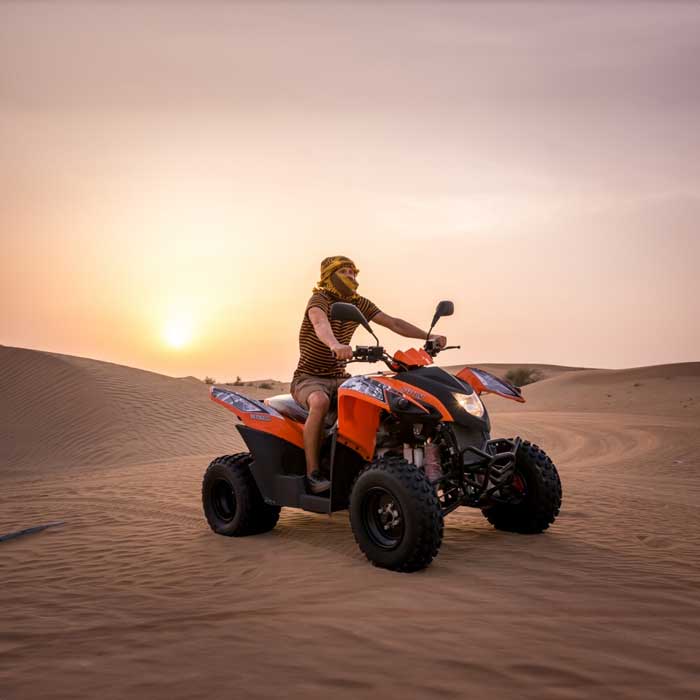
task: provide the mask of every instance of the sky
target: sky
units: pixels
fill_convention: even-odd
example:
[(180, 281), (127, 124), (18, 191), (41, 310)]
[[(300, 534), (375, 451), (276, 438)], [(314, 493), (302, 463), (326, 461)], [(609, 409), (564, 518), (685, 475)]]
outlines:
[[(700, 360), (700, 224), (700, 4), (687, 2), (559, 3), (406, 3), (44, 2), (0, 2), (0, 344), (92, 357), (178, 376), (288, 380), (298, 360), (298, 329), (323, 257), (340, 254), (352, 257), (360, 269), (359, 290), (387, 313), (426, 328), (439, 299), (453, 299), (456, 312), (436, 327), (462, 348), (441, 356), (440, 363), (531, 362), (614, 368)], [(391, 351), (417, 344), (378, 326), (376, 333)], [(364, 344), (370, 337), (360, 328), (353, 341)]]

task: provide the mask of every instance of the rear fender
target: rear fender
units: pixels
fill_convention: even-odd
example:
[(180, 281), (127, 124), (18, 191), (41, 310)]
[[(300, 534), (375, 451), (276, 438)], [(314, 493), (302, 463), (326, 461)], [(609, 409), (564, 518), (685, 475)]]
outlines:
[(271, 407), (257, 400), (232, 391), (213, 387), (209, 390), (211, 400), (234, 413), (245, 426), (257, 431), (270, 434), (303, 449), (303, 425), (287, 418)]

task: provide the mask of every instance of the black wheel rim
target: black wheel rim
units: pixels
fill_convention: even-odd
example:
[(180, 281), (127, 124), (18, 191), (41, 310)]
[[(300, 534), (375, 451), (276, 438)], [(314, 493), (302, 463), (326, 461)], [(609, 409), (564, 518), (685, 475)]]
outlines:
[(362, 517), (365, 530), (374, 544), (383, 549), (390, 550), (397, 548), (402, 542), (405, 532), (405, 521), (401, 507), (395, 496), (388, 490), (382, 487), (373, 487), (365, 495), (363, 500)]
[(235, 494), (231, 485), (226, 479), (218, 479), (212, 484), (210, 500), (217, 519), (226, 523), (231, 522), (235, 516), (236, 510), (236, 501)]

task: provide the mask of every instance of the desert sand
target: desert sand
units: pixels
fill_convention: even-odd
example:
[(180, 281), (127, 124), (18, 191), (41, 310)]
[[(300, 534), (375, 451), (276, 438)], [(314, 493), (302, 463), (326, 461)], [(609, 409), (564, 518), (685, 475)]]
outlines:
[[(231, 414), (209, 401), (206, 385), (192, 378), (176, 379), (111, 363), (0, 346), (0, 534), (58, 520), (65, 525), (0, 543), (0, 698), (267, 698), (272, 696), (322, 698), (699, 698), (700, 690), (700, 363), (618, 370), (551, 368), (544, 380), (524, 388), (526, 405), (486, 397), (496, 435), (520, 435), (541, 445), (558, 465), (565, 494), (560, 518), (544, 535), (526, 536), (498, 532), (476, 511), (462, 508), (447, 518), (442, 551), (429, 569), (409, 576), (373, 568), (356, 548), (345, 512), (330, 517), (285, 510), (275, 531), (255, 537), (231, 539), (212, 534), (201, 515), (200, 481), (211, 458), (243, 449)], [(241, 390), (260, 397), (272, 392), (246, 387)]]

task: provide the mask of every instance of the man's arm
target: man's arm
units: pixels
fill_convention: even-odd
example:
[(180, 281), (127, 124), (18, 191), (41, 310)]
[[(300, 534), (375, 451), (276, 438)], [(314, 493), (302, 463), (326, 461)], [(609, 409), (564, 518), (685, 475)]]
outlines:
[[(415, 338), (425, 340), (428, 333), (400, 318), (392, 317), (381, 311), (373, 317), (372, 321), (377, 323), (404, 337)], [(431, 334), (430, 338), (438, 341), (440, 347), (444, 347), (447, 341), (445, 336), (435, 334)]]
[(322, 309), (318, 307), (311, 307), (307, 312), (316, 334), (321, 342), (328, 346), (337, 359), (346, 360), (352, 358), (352, 348), (348, 345), (344, 345), (339, 342), (333, 333), (331, 326), (326, 315)]

